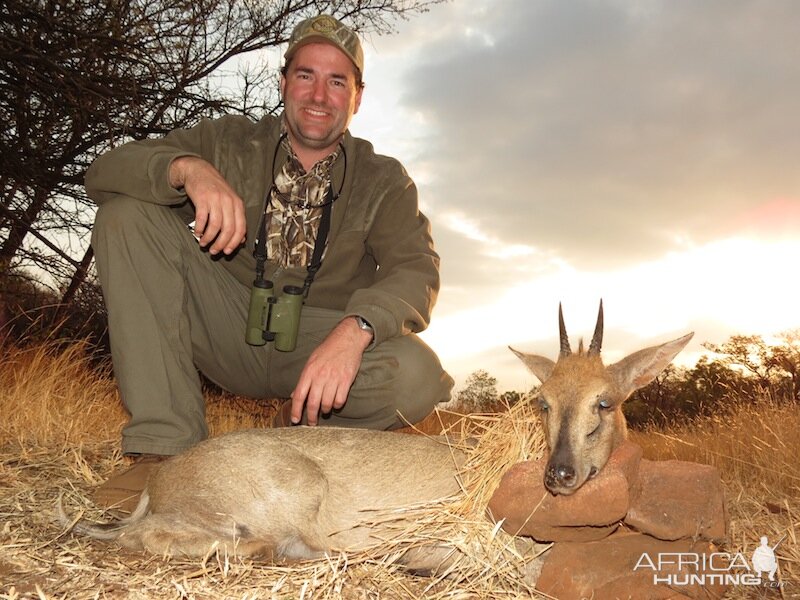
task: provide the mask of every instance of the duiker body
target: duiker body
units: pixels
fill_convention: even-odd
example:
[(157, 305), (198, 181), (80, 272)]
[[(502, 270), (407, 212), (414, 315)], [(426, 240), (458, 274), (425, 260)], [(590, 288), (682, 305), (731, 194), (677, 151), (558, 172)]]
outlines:
[[(74, 530), (98, 539), (116, 539), (127, 547), (163, 554), (205, 555), (214, 544), (247, 555), (302, 559), (317, 557), (332, 551), (355, 551), (379, 544), (388, 533), (369, 519), (373, 513), (434, 501), (459, 493), (458, 469), (465, 455), (440, 439), (406, 434), (348, 429), (298, 427), (237, 432), (202, 442), (185, 453), (162, 462), (151, 477), (137, 510), (128, 518), (111, 524), (76, 523)], [(588, 352), (571, 353), (560, 309), (561, 351), (558, 361), (513, 350), (542, 382), (539, 399), (550, 457), (544, 483), (554, 493), (571, 494), (603, 467), (612, 451), (625, 438), (625, 423), (620, 406), (630, 393), (652, 380), (687, 343), (692, 334), (669, 343), (639, 351), (606, 368), (599, 357), (602, 334), (602, 303), (595, 335)], [(435, 569), (452, 549), (437, 547), (408, 554), (399, 560), (417, 569)], [(66, 525), (71, 523), (59, 505), (60, 521)]]
[[(365, 430), (321, 427), (295, 427), (239, 431), (213, 438), (161, 463), (151, 476), (138, 507), (130, 517), (108, 524), (77, 523), (74, 530), (98, 539), (116, 539), (126, 547), (161, 554), (204, 556), (214, 544), (243, 556), (256, 555), (272, 558), (303, 559), (319, 557), (332, 550), (356, 551), (373, 546), (387, 535), (380, 526), (365, 525), (376, 512), (445, 498), (458, 492), (457, 468), (464, 455), (445, 441), (416, 435)], [(415, 568), (433, 568), (414, 562)], [(70, 520), (61, 512), (61, 522)]]

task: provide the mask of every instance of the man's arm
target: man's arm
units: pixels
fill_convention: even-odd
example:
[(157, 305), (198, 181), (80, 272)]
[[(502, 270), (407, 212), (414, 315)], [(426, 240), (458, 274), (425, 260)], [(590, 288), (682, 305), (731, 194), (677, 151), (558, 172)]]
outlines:
[(191, 199), (196, 212), (195, 233), (199, 236), (201, 245), (205, 246), (213, 242), (209, 250), (213, 255), (221, 251), (230, 254), (241, 244), (245, 235), (245, 219), (243, 202), (212, 164), (216, 140), (227, 125), (233, 122), (230, 118), (214, 121), (204, 120), (193, 128), (176, 130), (161, 139), (151, 139), (129, 142), (106, 153), (96, 159), (87, 172), (85, 183), (88, 195), (98, 204), (120, 195), (164, 205), (176, 205)]
[[(363, 353), (371, 344), (377, 344), (388, 338), (426, 328), (439, 287), (439, 256), (433, 251), (429, 222), (418, 210), (416, 188), (399, 165), (395, 184), (384, 192), (381, 207), (367, 236), (367, 248), (377, 259), (379, 266), (376, 281), (371, 287), (355, 291), (345, 311), (347, 315), (312, 354), (301, 374), (298, 384), (292, 394), (292, 422), (299, 422), (305, 405), (309, 424), (316, 424), (318, 415), (343, 406), (359, 369)], [(361, 316), (373, 326), (373, 333), (360, 329), (354, 315)]]
[(171, 162), (168, 173), (168, 179), (171, 187), (175, 189), (184, 189), (195, 208), (195, 225), (194, 232), (201, 246), (206, 247), (210, 242), (209, 253), (215, 255), (221, 251), (228, 256), (244, 242), (246, 233), (246, 223), (244, 205), (242, 200), (213, 165), (201, 158), (185, 156), (176, 159)]
[(439, 266), (441, 261), (434, 249), (429, 220), (418, 210), (417, 189), (409, 177), (403, 172), (402, 185), (394, 185), (382, 203), (382, 209), (376, 216), (365, 241), (367, 250), (376, 260), (379, 266), (374, 283), (353, 293), (345, 309), (346, 314), (359, 315), (366, 319), (375, 328), (375, 345), (388, 338), (419, 332), (427, 328), (440, 286)]
[(132, 141), (116, 147), (96, 158), (86, 173), (85, 184), (87, 195), (99, 205), (119, 195), (130, 197), (141, 201), (165, 205), (177, 205), (186, 201), (187, 195), (183, 189), (170, 185), (169, 172), (173, 161), (184, 156), (204, 157), (207, 161), (212, 158), (215, 135), (213, 122), (203, 121), (191, 129), (173, 131), (163, 138)]
[(326, 414), (345, 405), (349, 391), (359, 370), (363, 353), (372, 341), (372, 334), (360, 328), (354, 317), (346, 317), (337, 325), (320, 345), (311, 354), (291, 395), (292, 401), (291, 419), (294, 424), (300, 423), (304, 407), (306, 411), (308, 425), (317, 425), (320, 414)]

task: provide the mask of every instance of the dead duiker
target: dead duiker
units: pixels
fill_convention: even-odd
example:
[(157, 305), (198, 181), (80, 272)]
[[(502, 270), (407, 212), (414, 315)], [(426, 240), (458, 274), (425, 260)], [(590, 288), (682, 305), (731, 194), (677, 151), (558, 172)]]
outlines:
[(670, 342), (638, 351), (612, 365), (604, 366), (600, 355), (603, 333), (603, 308), (601, 302), (594, 334), (587, 353), (581, 341), (577, 354), (572, 352), (565, 328), (562, 311), (559, 305), (560, 351), (557, 362), (542, 356), (524, 353), (511, 348), (541, 382), (537, 400), (550, 454), (545, 472), (545, 486), (554, 494), (571, 495), (604, 467), (612, 451), (626, 438), (627, 428), (621, 405), (635, 390), (648, 384), (660, 373), (685, 346), (692, 337), (691, 333)]

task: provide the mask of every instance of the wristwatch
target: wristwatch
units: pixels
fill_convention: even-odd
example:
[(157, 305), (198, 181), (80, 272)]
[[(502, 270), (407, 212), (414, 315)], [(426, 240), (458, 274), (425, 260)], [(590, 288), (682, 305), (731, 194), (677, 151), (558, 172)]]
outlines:
[(371, 324), (362, 317), (356, 314), (354, 317), (359, 328), (364, 331), (369, 332), (374, 340), (374, 329)]

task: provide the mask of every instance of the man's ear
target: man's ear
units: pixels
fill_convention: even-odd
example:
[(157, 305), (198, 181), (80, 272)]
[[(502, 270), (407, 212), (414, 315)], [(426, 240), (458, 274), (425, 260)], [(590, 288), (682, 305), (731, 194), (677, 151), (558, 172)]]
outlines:
[(357, 113), (360, 107), (361, 102), (364, 88), (363, 85), (358, 87), (354, 101), (354, 107), (353, 114)]

